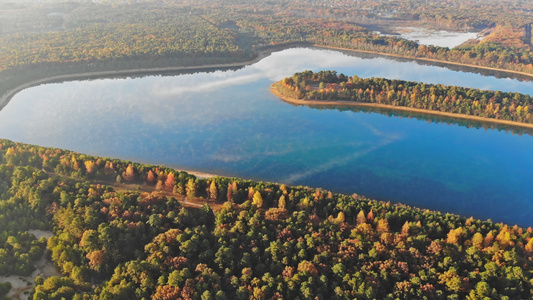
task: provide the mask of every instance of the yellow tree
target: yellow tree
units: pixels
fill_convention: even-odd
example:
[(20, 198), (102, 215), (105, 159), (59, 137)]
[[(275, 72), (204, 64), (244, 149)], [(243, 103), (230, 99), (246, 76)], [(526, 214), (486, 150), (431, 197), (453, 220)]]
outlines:
[(529, 252), (533, 252), (533, 238), (530, 238), (530, 239), (526, 245), (525, 248), (525, 250)]
[(124, 172), (122, 177), (124, 181), (130, 182), (134, 181), (135, 177), (135, 174), (133, 166), (130, 163)]
[(459, 245), (460, 241), (461, 243), (461, 239), (465, 234), (465, 232), (463, 228), (461, 227), (459, 227), (455, 229), (451, 229), (447, 236), (447, 238), (446, 242), (450, 244)]
[(282, 194), (288, 194), (288, 192), (287, 188), (285, 184), (283, 184), (280, 186), (280, 190), (284, 193)]
[(365, 214), (363, 210), (361, 210), (357, 216), (357, 225), (359, 225), (367, 222), (365, 221), (367, 220)]
[(214, 180), (212, 180), (210, 185), (209, 190), (210, 199), (212, 200), (216, 200), (218, 197), (218, 192), (216, 184)]
[(389, 224), (388, 220), (386, 219), (379, 219), (377, 224), (376, 231), (379, 233), (386, 233), (390, 231)]
[(344, 222), (345, 220), (345, 216), (344, 212), (341, 211), (341, 213), (340, 211), (335, 221), (335, 223), (340, 224)]
[(278, 208), (283, 209), (287, 208), (286, 207), (286, 202), (285, 197), (283, 194), (279, 199), (278, 204)]
[(155, 190), (160, 191), (162, 191), (164, 188), (164, 184), (162, 180), (158, 180), (155, 187)]
[(472, 238), (472, 245), (477, 248), (481, 250), (483, 245), (483, 237), (481, 233), (477, 232), (477, 234), (476, 232)]
[(74, 156), (72, 156), (71, 160), (71, 164), (72, 168), (76, 171), (79, 170), (79, 166), (78, 162)]
[(263, 199), (259, 191), (258, 191), (254, 193), (252, 201), (252, 204), (256, 205), (259, 209), (260, 208), (263, 206)]
[(85, 168), (86, 168), (86, 172), (89, 174), (91, 174), (94, 170), (95, 165), (93, 161), (88, 160), (84, 162)]
[(401, 234), (408, 237), (409, 233), (410, 226), (408, 221), (406, 221), (402, 227)]

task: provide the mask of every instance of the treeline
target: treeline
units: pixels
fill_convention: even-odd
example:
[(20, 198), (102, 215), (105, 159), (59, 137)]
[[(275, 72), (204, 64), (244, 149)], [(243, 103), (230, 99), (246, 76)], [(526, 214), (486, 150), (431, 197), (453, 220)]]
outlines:
[(165, 9), (161, 9), (161, 4), (153, 3), (125, 4), (116, 6), (107, 4), (80, 4), (68, 13), (63, 23), (62, 30), (35, 33), (34, 31), (0, 35), (0, 93), (4, 93), (24, 83), (56, 75), (90, 72), (200, 65), (237, 62), (250, 60), (256, 54), (249, 48), (243, 48), (238, 45), (238, 37), (236, 33), (228, 29), (217, 27), (210, 23), (200, 14), (192, 13), (186, 5), (164, 5)]
[(292, 2), (291, 10), (293, 14), (310, 18), (316, 17), (332, 19), (346, 19), (361, 24), (366, 24), (386, 27), (391, 24), (401, 24), (398, 26), (419, 26), (437, 29), (457, 30), (457, 31), (487, 28), (499, 24), (518, 27), (530, 21), (527, 12), (533, 10), (532, 3), (516, 0), (502, 1), (490, 0), (482, 2), (474, 1), (459, 1), (455, 0), (435, 1), (416, 0), (410, 1), (395, 0), (387, 1), (371, 0), (362, 2), (340, 1), (297, 0)]
[(467, 45), (450, 49), (446, 47), (419, 45), (415, 42), (403, 40), (399, 38), (372, 35), (370, 36), (347, 36), (340, 38), (317, 37), (315, 42), (321, 45), (329, 46), (342, 47), (350, 49), (372, 51), (391, 54), (396, 54), (409, 57), (420, 58), (424, 58), (482, 66), (529, 73), (533, 72), (533, 56), (529, 48), (522, 48), (505, 46), (494, 42), (484, 42), (474, 45)]
[(39, 34), (20, 34), (7, 36), (0, 39), (3, 46), (0, 50), (0, 71), (19, 66), (31, 64), (81, 62), (90, 63), (127, 58), (133, 60), (150, 58), (155, 59), (160, 56), (185, 59), (196, 56), (202, 55), (226, 57), (228, 61), (233, 61), (246, 54), (235, 43), (236, 36), (231, 31), (219, 29), (211, 25), (200, 17), (192, 16), (182, 13), (176, 13), (175, 19), (169, 19), (143, 23), (127, 23), (91, 24), (76, 30)]
[[(486, 15), (478, 15), (483, 26), (494, 26), (494, 34), (481, 43), (452, 49), (422, 45), (398, 38), (381, 36), (354, 23), (357, 14), (367, 15), (373, 12), (374, 16), (366, 19), (380, 19), (379, 15), (393, 12), (400, 14), (391, 21), (409, 19), (400, 12), (411, 9), (410, 5), (426, 9), (417, 16), (428, 20), (439, 18), (446, 6), (453, 6), (455, 12), (441, 17), (453, 21), (456, 26), (476, 26), (476, 16), (469, 12), (467, 17), (454, 16), (459, 12), (467, 12), (469, 7), (479, 7), (477, 2), (461, 3), (462, 8), (445, 2), (419, 6), (401, 1), (393, 3), (379, 1), (354, 4), (340, 2), (325, 6), (321, 1), (299, 1), (292, 3), (276, 1), (263, 2), (253, 1), (231, 1), (218, 6), (210, 1), (171, 3), (167, 1), (147, 1), (133, 4), (109, 3), (73, 3), (33, 6), (16, 5), (12, 7), (8, 5), (2, 16), (11, 21), (1, 25), (5, 27), (16, 26), (0, 36), (0, 92), (3, 93), (23, 83), (49, 76), (92, 71), (117, 70), (171, 66), (185, 66), (243, 61), (256, 57), (258, 49), (274, 45), (303, 41), (325, 46), (331, 46), (464, 63), (533, 73), (533, 57), (529, 45), (531, 41), (522, 41), (528, 5), (513, 2), (507, 10), (513, 13), (506, 13), (496, 7), (506, 7), (493, 2), (489, 8), (494, 21), (486, 25)], [(41, 21), (29, 28), (24, 27), (31, 22), (30, 17)], [(515, 22), (502, 21), (501, 15), (512, 16)], [(41, 12), (37, 17), (32, 9)]]
[[(30, 256), (32, 249), (22, 247), (26, 229), (53, 227), (54, 236), (47, 241), (47, 251), (62, 273), (62, 277), (36, 278), (33, 299), (239, 299), (317, 298), (322, 299), (464, 299), (524, 299), (532, 297), (533, 230), (370, 200), (356, 194), (349, 196), (323, 190), (228, 178), (197, 179), (191, 175), (171, 169), (85, 155), (59, 149), (45, 148), (0, 139), (0, 164), (2, 183), (0, 214), (5, 223), (18, 222), (19, 226), (2, 225), (2, 236), (10, 235), (2, 247), (12, 249), (16, 237), (21, 246), (16, 249)], [(208, 204), (200, 208), (186, 208), (182, 200), (197, 199), (219, 203), (220, 209), (214, 212)], [(132, 182), (131, 190), (124, 190), (124, 185), (113, 186), (116, 181)], [(155, 192), (136, 191), (152, 187)]]
[(307, 19), (295, 17), (291, 15), (265, 15), (258, 13), (244, 16), (238, 13), (227, 15), (215, 15), (211, 18), (219, 18), (219, 23), (223, 20), (235, 22), (239, 32), (252, 33), (254, 45), (259, 46), (278, 44), (290, 41), (308, 41), (318, 45), (338, 47), (357, 50), (371, 51), (417, 58), (425, 58), (498, 68), (529, 73), (533, 72), (533, 54), (529, 46), (515, 36), (524, 36), (523, 29), (509, 26), (496, 26), (492, 33), (484, 41), (451, 49), (444, 47), (420, 45), (416, 42), (390, 36), (383, 36), (350, 22), (318, 18)]
[(429, 84), (400, 80), (391, 80), (383, 78), (360, 78), (356, 76), (349, 77), (343, 74), (338, 74), (334, 71), (322, 71), (315, 73), (311, 71), (305, 71), (284, 79), (278, 84), (279, 91), (285, 94), (298, 99), (315, 100), (333, 100), (363, 102), (415, 108), (489, 118), (527, 123), (533, 123), (533, 119), (530, 111), (533, 107), (533, 99), (528, 95), (519, 93), (483, 90), (453, 86), (445, 86), (441, 84)]

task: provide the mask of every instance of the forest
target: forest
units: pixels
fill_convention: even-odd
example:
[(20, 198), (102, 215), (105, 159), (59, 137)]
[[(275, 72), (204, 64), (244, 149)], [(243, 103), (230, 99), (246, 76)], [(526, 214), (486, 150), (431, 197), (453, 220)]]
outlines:
[[(128, 2), (124, 1), (81, 1), (44, 3), (0, 3), (0, 93), (4, 93), (22, 84), (51, 76), (99, 71), (188, 66), (248, 61), (258, 56), (261, 51), (273, 46), (291, 45), (295, 42), (304, 42), (310, 45), (337, 47), (359, 50), (490, 67), (529, 73), (533, 72), (533, 54), (531, 50), (531, 35), (526, 34), (525, 26), (531, 22), (532, 4), (522, 1), (486, 1), (482, 4), (475, 1), (457, 1), (451, 0), (439, 2), (415, 1), (367, 1), (363, 2), (302, 0), (293, 2), (240, 0), (219, 2), (215, 1), (161, 1)], [(484, 31), (485, 38), (453, 48), (426, 46), (394, 36), (379, 35), (375, 30), (392, 33), (394, 26), (430, 27), (434, 29)]]
[[(0, 139), (0, 275), (30, 276), (43, 256), (54, 264), (61, 276), (37, 276), (24, 292), (31, 299), (421, 299), (533, 299), (533, 229), (373, 200), (357, 194), (345, 195), (323, 189), (222, 177), (202, 178), (172, 168), (94, 156)], [(393, 0), (389, 1), (295, 0), (168, 1), (164, 0), (30, 1), (0, 1), (0, 95), (29, 82), (53, 76), (90, 72), (207, 65), (250, 61), (273, 47), (289, 47), (295, 43), (360, 50), (460, 63), (533, 73), (532, 37), (524, 30), (531, 21), (533, 3), (517, 0), (457, 1)], [(523, 94), (485, 91), (378, 78), (363, 79), (330, 71), (315, 73), (305, 71), (282, 81), (282, 90), (297, 98), (354, 100), (413, 107), (531, 123), (531, 97)], [(453, 48), (426, 46), (394, 36), (382, 36), (375, 31), (391, 32), (394, 26), (416, 26), (450, 30), (483, 31), (485, 38)], [(6, 299), (15, 293), (10, 282), (0, 282), (0, 299)], [(53, 232), (52, 238), (37, 238), (30, 230)]]
[[(533, 297), (533, 229), (498, 223), (368, 199), (357, 194), (344, 195), (321, 189), (220, 177), (202, 179), (174, 169), (76, 153), (69, 151), (0, 140), (0, 265), (4, 274), (26, 275), (33, 270), (33, 262), (44, 253), (56, 266), (63, 276), (37, 277), (30, 295), (32, 299), (351, 299), (524, 299)], [(52, 230), (54, 234), (51, 238), (37, 240), (28, 229)], [(0, 284), (0, 290), (5, 296), (9, 291), (9, 284)]]
[(343, 74), (339, 74), (335, 71), (320, 71), (315, 73), (311, 71), (304, 71), (282, 80), (276, 84), (276, 88), (281, 94), (298, 99), (311, 100), (342, 101), (350, 101), (366, 103), (372, 103), (460, 114), (479, 117), (526, 123), (533, 123), (533, 119), (530, 111), (533, 107), (533, 99), (528, 95), (515, 92), (506, 92), (476, 89), (408, 81), (400, 80), (391, 80), (383, 78), (361, 78), (355, 75), (350, 77)]

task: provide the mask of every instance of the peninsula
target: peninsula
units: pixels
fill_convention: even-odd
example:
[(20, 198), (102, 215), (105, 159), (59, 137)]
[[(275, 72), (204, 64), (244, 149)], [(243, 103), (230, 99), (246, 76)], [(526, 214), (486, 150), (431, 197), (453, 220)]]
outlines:
[[(4, 213), (0, 218), (0, 256), (3, 262), (0, 266), (1, 281), (31, 274), (45, 250), (62, 275), (36, 277), (28, 289), (0, 282), (0, 298), (15, 298), (33, 287), (32, 299), (274, 299), (289, 298), (380, 299), (482, 299), (486, 297), (531, 300), (533, 288), (533, 229), (508, 225), (372, 200), (356, 194), (350, 196), (319, 189), (223, 177), (201, 178), (169, 168), (76, 153), (71, 151), (25, 144), (0, 139), (0, 191), (3, 196), (0, 207)], [(38, 241), (34, 232), (49, 232)]]
[(305, 71), (284, 79), (273, 84), (270, 89), (272, 93), (286, 102), (296, 105), (345, 106), (371, 107), (412, 112), (508, 125), (529, 128), (533, 128), (533, 118), (530, 112), (533, 104), (531, 96), (523, 94), (497, 91), (483, 90), (438, 84), (427, 84), (418, 82), (380, 78), (360, 78), (356, 76), (349, 77), (343, 74), (339, 74), (335, 71), (322, 71), (315, 73), (311, 71)]

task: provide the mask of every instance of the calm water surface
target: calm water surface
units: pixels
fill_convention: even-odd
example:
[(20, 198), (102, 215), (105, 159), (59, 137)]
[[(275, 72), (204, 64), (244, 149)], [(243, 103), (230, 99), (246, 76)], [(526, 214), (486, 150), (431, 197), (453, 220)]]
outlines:
[(0, 113), (0, 137), (28, 143), (69, 149), (83, 153), (254, 179), (320, 187), (338, 192), (363, 194), (376, 199), (388, 200), (475, 217), (523, 225), (533, 225), (533, 191), (530, 183), (533, 178), (533, 136), (502, 131), (471, 128), (403, 117), (392, 117), (375, 112), (297, 107), (283, 102), (269, 93), (270, 83), (307, 69), (315, 71), (331, 69), (350, 75), (384, 77), (533, 94), (531, 82), (497, 78), (381, 58), (362, 58), (331, 51), (311, 49), (290, 49), (275, 53), (257, 63), (239, 70), (169, 76), (66, 82), (35, 87), (19, 92)]

